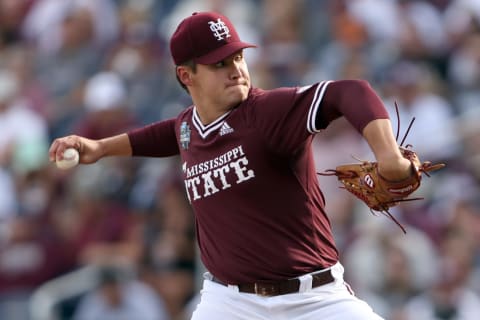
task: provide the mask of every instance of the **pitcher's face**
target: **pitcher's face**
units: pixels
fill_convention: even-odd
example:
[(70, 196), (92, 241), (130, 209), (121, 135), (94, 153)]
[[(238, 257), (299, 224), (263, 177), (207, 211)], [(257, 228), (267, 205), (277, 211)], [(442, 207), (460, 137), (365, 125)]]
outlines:
[(243, 55), (242, 50), (215, 64), (209, 65), (197, 65), (197, 72), (192, 75), (192, 84), (189, 88), (192, 95), (196, 100), (194, 104), (202, 104), (203, 107), (210, 107), (224, 110), (228, 110), (237, 105), (246, 99), (251, 86), (248, 68)]

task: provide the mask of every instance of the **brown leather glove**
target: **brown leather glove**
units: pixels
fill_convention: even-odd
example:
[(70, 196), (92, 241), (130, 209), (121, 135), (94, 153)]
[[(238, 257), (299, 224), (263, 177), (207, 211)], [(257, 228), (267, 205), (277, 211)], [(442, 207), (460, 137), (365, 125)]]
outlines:
[(327, 170), (319, 175), (335, 175), (343, 185), (342, 187), (353, 194), (361, 200), (373, 211), (377, 211), (386, 214), (399, 225), (403, 232), (406, 232), (403, 226), (388, 212), (389, 208), (394, 206), (403, 201), (418, 200), (422, 198), (406, 198), (420, 187), (423, 173), (429, 176), (428, 172), (440, 169), (446, 165), (442, 164), (436, 164), (434, 165), (427, 161), (422, 163), (415, 152), (406, 148), (400, 147), (400, 151), (404, 157), (411, 161), (411, 173), (409, 177), (400, 181), (390, 181), (382, 177), (378, 171), (378, 163), (366, 161), (358, 163), (337, 166), (335, 170)]

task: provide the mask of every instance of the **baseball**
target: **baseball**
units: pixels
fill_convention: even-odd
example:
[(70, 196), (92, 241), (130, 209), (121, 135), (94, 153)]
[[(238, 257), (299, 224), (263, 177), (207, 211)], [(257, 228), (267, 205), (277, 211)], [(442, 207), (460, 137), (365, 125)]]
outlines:
[(79, 162), (79, 154), (77, 150), (73, 148), (68, 148), (64, 151), (63, 155), (63, 159), (57, 159), (56, 164), (56, 165), (59, 169), (66, 170), (75, 167)]

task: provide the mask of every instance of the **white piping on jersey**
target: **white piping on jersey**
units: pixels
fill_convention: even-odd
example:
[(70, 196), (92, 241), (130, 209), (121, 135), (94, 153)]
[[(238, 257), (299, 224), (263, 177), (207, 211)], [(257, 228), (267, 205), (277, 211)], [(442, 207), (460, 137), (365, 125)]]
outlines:
[(298, 94), (299, 94), (307, 90), (313, 86), (311, 85), (307, 85), (305, 86), (299, 87), (296, 92)]
[(202, 138), (204, 139), (212, 132), (218, 129), (222, 126), (224, 118), (228, 116), (228, 114), (232, 111), (229, 111), (223, 115), (221, 116), (211, 123), (207, 125), (203, 125), (198, 114), (196, 110), (196, 107), (194, 105), (192, 119), (193, 124), (199, 133)]
[(309, 109), (307, 120), (307, 130), (312, 134), (320, 132), (320, 129), (316, 128), (315, 124), (316, 118), (320, 104), (322, 100), (326, 89), (329, 83), (333, 82), (331, 81), (321, 81), (317, 86), (311, 105)]

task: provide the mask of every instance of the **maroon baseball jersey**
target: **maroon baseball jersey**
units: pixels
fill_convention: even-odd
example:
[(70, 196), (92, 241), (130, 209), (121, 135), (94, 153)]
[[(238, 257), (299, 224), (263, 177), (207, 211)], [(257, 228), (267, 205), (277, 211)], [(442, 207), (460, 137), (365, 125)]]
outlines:
[(157, 123), (129, 133), (133, 155), (148, 156), (164, 156), (180, 154), (186, 192), (195, 212), (197, 235), (203, 263), (214, 276), (227, 283), (234, 284), (253, 282), (259, 280), (274, 280), (294, 277), (333, 265), (338, 260), (338, 253), (334, 243), (329, 220), (324, 210), (324, 198), (319, 187), (311, 149), (313, 134), (327, 125), (330, 119), (321, 119), (321, 103), (329, 82), (322, 82), (311, 86), (296, 88), (282, 88), (271, 90), (251, 89), (248, 98), (238, 106), (208, 125), (203, 125), (194, 106), (187, 108), (177, 118)]

